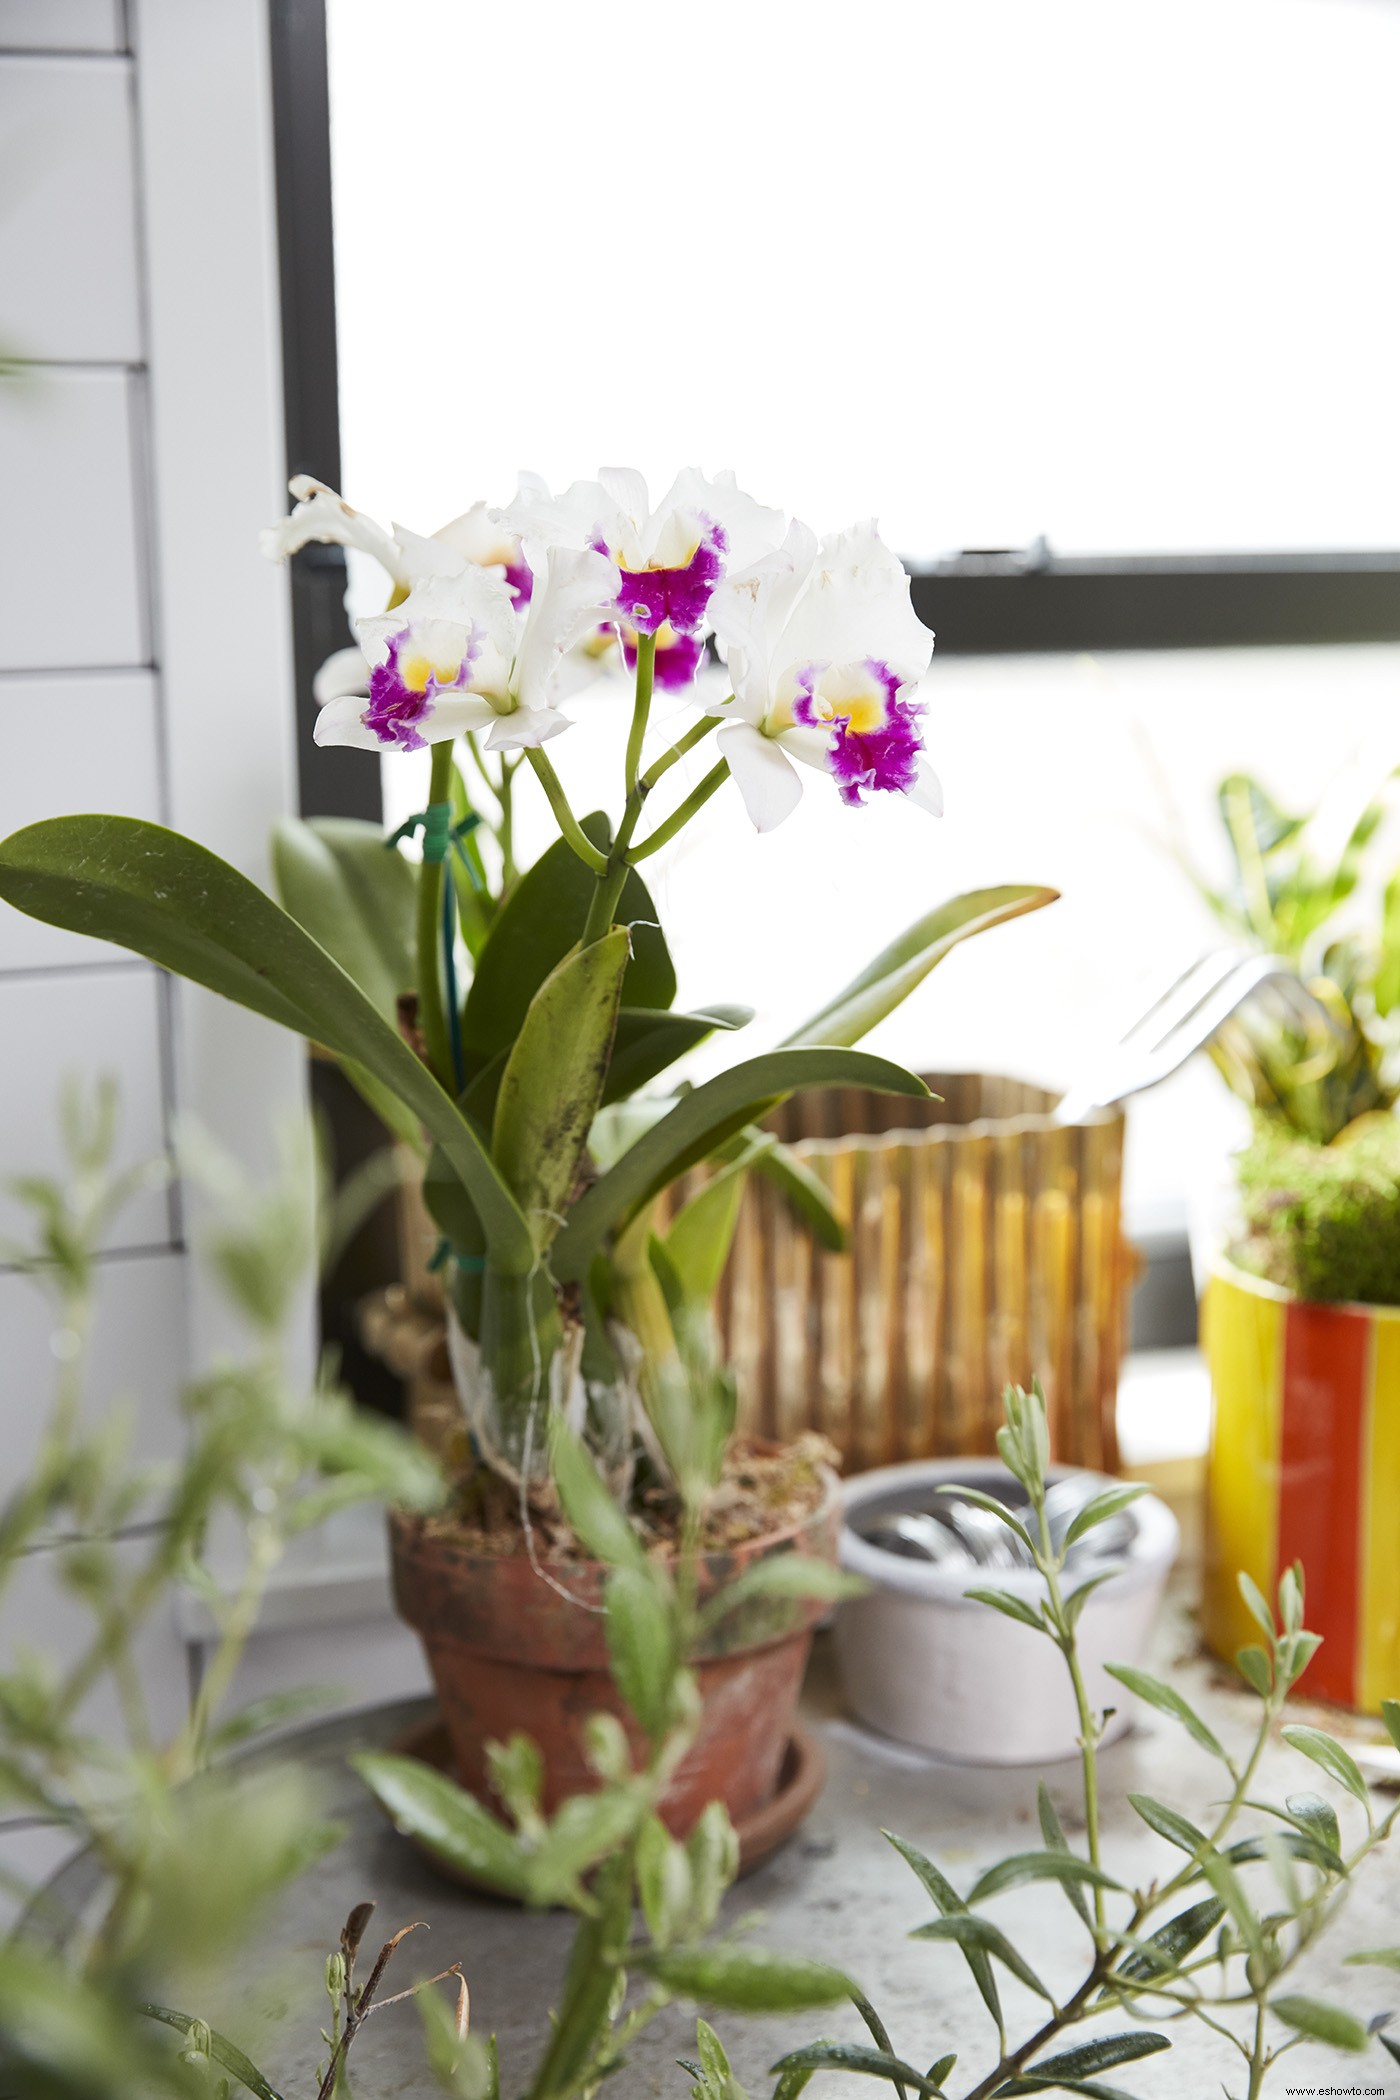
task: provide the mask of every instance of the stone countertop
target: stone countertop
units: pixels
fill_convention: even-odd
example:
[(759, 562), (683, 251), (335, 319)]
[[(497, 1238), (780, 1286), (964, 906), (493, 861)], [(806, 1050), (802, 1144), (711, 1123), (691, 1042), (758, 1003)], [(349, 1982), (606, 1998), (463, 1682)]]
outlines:
[[(944, 1766), (869, 1734), (844, 1714), (827, 1643), (819, 1638), (804, 1705), (828, 1756), (828, 1783), (809, 1820), (787, 1846), (728, 1894), (723, 1923), (761, 1912), (756, 1939), (842, 1964), (860, 1981), (885, 2019), (897, 2052), (920, 2066), (957, 2047), (963, 2060), (949, 2091), (969, 2089), (992, 2063), (990, 2023), (958, 1949), (907, 1937), (932, 1912), (927, 1897), (879, 1833), (883, 1825), (909, 1838), (963, 1888), (1001, 1853), (1039, 1847), (1034, 1770)], [(396, 1956), (394, 1988), (460, 1960), (470, 1983), (474, 2029), (498, 2034), (505, 2095), (527, 2084), (558, 1989), (574, 1923), (567, 1914), (530, 1914), (447, 1884), (390, 1828), (344, 1760), (353, 1747), (386, 1743), (427, 1710), (418, 1702), (339, 1718), (294, 1737), (292, 1747), (324, 1789), (326, 1809), (346, 1826), (346, 1840), (292, 1890), (262, 1936), (254, 1972), (241, 1980), (236, 2003), (208, 2014), (245, 2045), (287, 2096), (312, 2095), (324, 2015), (323, 1964), (351, 1907), (369, 1896), (378, 1903), (367, 1944), (416, 1919), (430, 1925)], [(1144, 1711), (1134, 1732), (1102, 1753), (1105, 1861), (1122, 1880), (1141, 1885), (1178, 1857), (1142, 1824), (1125, 1799), (1130, 1790), (1151, 1793), (1203, 1824), (1219, 1794), (1219, 1768), (1167, 1717)], [(1294, 1984), (1367, 2017), (1400, 2005), (1400, 1976), (1342, 1965), (1345, 1950), (1400, 1945), (1400, 1882), (1392, 1846), (1366, 1863), (1337, 1932), (1312, 1952)], [(1057, 1886), (1045, 1884), (992, 1899), (987, 1908), (1053, 1990), (1066, 1992), (1083, 1973), (1088, 1941)], [(1243, 2089), (1242, 2062), (1219, 2038), (1189, 2020), (1176, 2027), (1172, 2052), (1108, 2075), (1148, 2100), (1199, 2100)], [(355, 2045), (351, 2068), (356, 2100), (427, 2100), (432, 2093), (413, 2007), (403, 2005), (369, 2021)], [(1176, 1604), (1163, 1613), (1151, 1663), (1176, 1681), (1230, 1748), (1247, 1739), (1253, 1702), (1197, 1653), (1187, 1615)], [(855, 2012), (841, 2009), (756, 2020), (723, 2013), (714, 2019), (738, 2075), (758, 2097), (771, 2089), (765, 2070), (783, 2051), (818, 2035), (867, 2040)], [(1400, 2071), (1378, 2047), (1359, 2059), (1307, 2044), (1274, 2069), (1270, 2093), (1400, 2095)], [(674, 2005), (641, 2036), (608, 2090), (624, 2100), (667, 2094), (683, 2100), (690, 2082), (674, 2059), (694, 2053), (694, 2009)], [(1340, 1791), (1281, 1741), (1266, 1751), (1255, 1792)], [(1070, 1838), (1083, 1828), (1076, 1761), (1045, 1773)], [(1040, 2002), (1002, 1971), (998, 1975), (1012, 2039), (1040, 2025)], [(891, 2091), (868, 2080), (821, 2075), (813, 2095)], [(1345, 1839), (1361, 1821), (1356, 1803), (1338, 1801)], [(1076, 2031), (1073, 2040), (1124, 2025), (1120, 2014)], [(1357, 1721), (1341, 1732), (1380, 1734)]]

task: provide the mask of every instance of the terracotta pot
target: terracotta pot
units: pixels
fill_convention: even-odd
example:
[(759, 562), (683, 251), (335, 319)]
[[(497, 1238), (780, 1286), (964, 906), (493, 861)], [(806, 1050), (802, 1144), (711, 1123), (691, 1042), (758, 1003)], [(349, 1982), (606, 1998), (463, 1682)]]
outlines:
[[(483, 1799), (490, 1795), (485, 1746), (519, 1731), (534, 1739), (544, 1756), (546, 1809), (597, 1785), (583, 1755), (583, 1726), (590, 1715), (606, 1711), (621, 1719), (639, 1750), (643, 1739), (624, 1711), (609, 1672), (600, 1604), (608, 1570), (596, 1560), (551, 1563), (545, 1576), (522, 1554), (486, 1556), (444, 1530), (395, 1512), (390, 1519), (394, 1593), (399, 1611), (423, 1641), (462, 1785)], [(763, 1808), (776, 1792), (815, 1626), (826, 1607), (811, 1601), (766, 1599), (741, 1607), (701, 1646), (694, 1659), (702, 1709), (698, 1735), (662, 1802), (662, 1816), (676, 1835), (686, 1834), (708, 1801), (720, 1799), (736, 1824)], [(792, 1550), (836, 1563), (840, 1524), (840, 1490), (831, 1476), (821, 1507), (793, 1525), (704, 1558), (700, 1582), (702, 1601), (755, 1562)]]
[(1400, 1308), (1305, 1301), (1221, 1259), (1210, 1276), (1203, 1306), (1201, 1333), (1212, 1377), (1214, 1407), (1207, 1479), (1207, 1541), (1203, 1628), (1209, 1647), (1226, 1657), (1259, 1637), (1236, 1583), (1241, 1569), (1272, 1599), (1280, 1572), (1301, 1560), (1306, 1578), (1306, 1625), (1325, 1638), (1301, 1682), (1302, 1693), (1374, 1713), (1400, 1686)]

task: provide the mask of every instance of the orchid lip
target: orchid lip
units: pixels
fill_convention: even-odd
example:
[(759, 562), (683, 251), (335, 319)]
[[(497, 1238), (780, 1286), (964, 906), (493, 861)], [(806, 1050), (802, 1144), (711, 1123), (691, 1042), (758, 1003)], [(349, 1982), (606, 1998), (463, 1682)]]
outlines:
[(831, 732), (825, 761), (847, 806), (860, 807), (869, 791), (908, 793), (916, 785), (923, 744), (918, 722), (925, 708), (915, 697), (902, 697), (908, 688), (886, 662), (868, 658), (860, 665), (835, 667), (810, 665), (797, 674), (799, 690), (791, 709), (794, 723)]

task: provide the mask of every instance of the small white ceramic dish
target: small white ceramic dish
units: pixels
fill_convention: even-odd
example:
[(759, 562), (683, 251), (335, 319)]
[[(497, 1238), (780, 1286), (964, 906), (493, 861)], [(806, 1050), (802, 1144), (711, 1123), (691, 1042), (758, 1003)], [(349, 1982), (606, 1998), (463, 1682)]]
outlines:
[[(843, 1483), (842, 1565), (871, 1583), (870, 1594), (841, 1606), (835, 1642), (847, 1694), (857, 1717), (879, 1732), (953, 1762), (1006, 1765), (1055, 1762), (1078, 1754), (1079, 1721), (1064, 1659), (1051, 1641), (964, 1594), (968, 1588), (1000, 1588), (1037, 1604), (1045, 1595), (1044, 1581), (1034, 1569), (998, 1570), (909, 1559), (869, 1544), (853, 1526), (881, 1511), (919, 1508), (934, 1488), (957, 1482), (1010, 1499), (1015, 1484), (995, 1460), (915, 1461), (866, 1473)], [(1103, 1670), (1108, 1661), (1138, 1666), (1179, 1544), (1177, 1520), (1158, 1498), (1146, 1494), (1131, 1506), (1137, 1524), (1121, 1572), (1100, 1586), (1084, 1607), (1077, 1631), (1089, 1697), (1096, 1708), (1115, 1707), (1105, 1740), (1129, 1726), (1131, 1696)], [(1072, 1469), (1051, 1468), (1052, 1479)]]

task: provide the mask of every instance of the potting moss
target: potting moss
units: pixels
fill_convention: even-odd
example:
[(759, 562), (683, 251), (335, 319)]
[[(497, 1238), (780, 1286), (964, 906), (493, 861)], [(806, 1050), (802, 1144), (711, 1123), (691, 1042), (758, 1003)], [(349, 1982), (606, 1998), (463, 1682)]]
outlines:
[(1314, 1145), (1260, 1119), (1253, 1140), (1238, 1162), (1239, 1184), (1247, 1230), (1245, 1239), (1234, 1251), (1238, 1264), (1310, 1301), (1400, 1305), (1400, 1118), (1391, 1113), (1364, 1117), (1330, 1145)]

